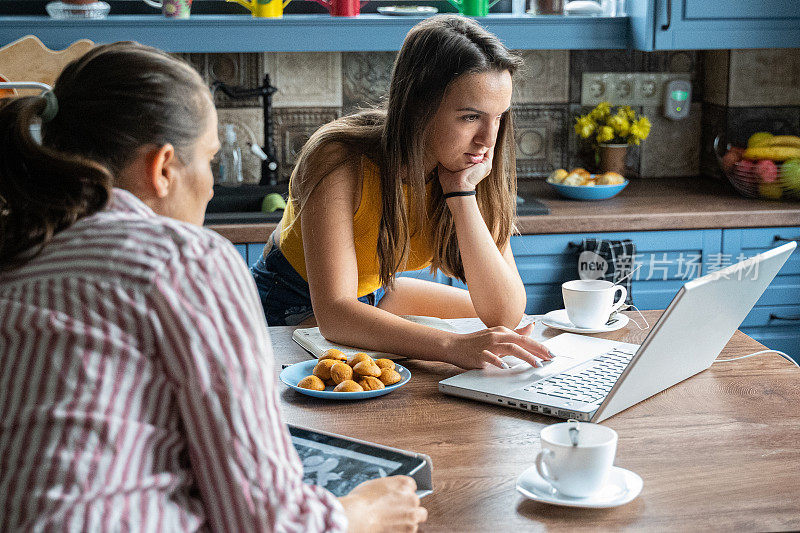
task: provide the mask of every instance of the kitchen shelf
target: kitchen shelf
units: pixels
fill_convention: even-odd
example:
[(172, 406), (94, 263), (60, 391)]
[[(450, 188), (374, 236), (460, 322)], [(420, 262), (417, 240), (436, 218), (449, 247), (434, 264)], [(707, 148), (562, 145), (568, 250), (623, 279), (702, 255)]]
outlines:
[[(393, 17), (374, 14), (364, 14), (351, 18), (314, 14), (296, 14), (277, 19), (254, 18), (248, 15), (193, 15), (187, 20), (167, 19), (160, 15), (112, 15), (102, 20), (55, 20), (45, 16), (0, 16), (0, 46), (29, 34), (37, 35), (50, 49), (62, 49), (78, 39), (87, 38), (97, 43), (133, 40), (172, 52), (359, 51), (398, 51), (409, 28), (420, 21), (423, 17)], [(503, 14), (475, 18), (488, 30), (496, 34), (510, 49), (620, 49), (629, 47), (629, 17), (553, 16), (538, 16)]]

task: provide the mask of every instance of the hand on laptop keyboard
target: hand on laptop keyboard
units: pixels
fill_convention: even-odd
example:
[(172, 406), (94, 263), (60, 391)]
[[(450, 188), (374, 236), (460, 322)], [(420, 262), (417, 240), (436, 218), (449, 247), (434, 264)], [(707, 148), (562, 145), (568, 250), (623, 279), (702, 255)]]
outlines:
[(546, 347), (530, 337), (534, 324), (529, 324), (516, 330), (511, 330), (502, 326), (490, 328), (473, 333), (457, 335), (452, 344), (447, 347), (446, 353), (450, 354), (446, 361), (465, 369), (474, 369), (483, 368), (488, 364), (501, 368), (505, 368), (501, 357), (508, 356), (513, 356), (535, 367), (540, 367), (542, 361), (552, 360), (552, 355)]

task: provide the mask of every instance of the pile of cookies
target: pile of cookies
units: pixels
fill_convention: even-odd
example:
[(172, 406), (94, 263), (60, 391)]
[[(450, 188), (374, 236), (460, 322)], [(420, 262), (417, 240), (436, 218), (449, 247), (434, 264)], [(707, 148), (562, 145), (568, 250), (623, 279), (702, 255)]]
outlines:
[(378, 390), (397, 383), (401, 380), (401, 375), (397, 372), (395, 364), (392, 360), (383, 358), (375, 360), (366, 353), (357, 353), (348, 359), (346, 355), (338, 349), (333, 348), (326, 351), (320, 358), (311, 375), (300, 380), (297, 386), (303, 388), (322, 392), (328, 386), (335, 386), (333, 392), (360, 392)]
[(625, 183), (625, 178), (617, 172), (609, 172), (593, 175), (583, 168), (577, 168), (569, 172), (563, 169), (558, 169), (552, 172), (546, 181), (552, 183), (575, 186), (615, 185)]

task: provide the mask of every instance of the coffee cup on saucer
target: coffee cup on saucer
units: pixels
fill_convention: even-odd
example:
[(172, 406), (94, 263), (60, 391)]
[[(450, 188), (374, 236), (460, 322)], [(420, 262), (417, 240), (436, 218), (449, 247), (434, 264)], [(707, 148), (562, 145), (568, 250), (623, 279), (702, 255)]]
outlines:
[(571, 420), (549, 426), (543, 429), (540, 436), (542, 449), (536, 457), (535, 464), (538, 474), (562, 495), (577, 498), (587, 498), (598, 492), (605, 486), (612, 468), (617, 446), (618, 436), (613, 429), (596, 424)]
[[(573, 280), (562, 284), (562, 296), (569, 320), (577, 327), (589, 329), (598, 329), (604, 326), (613, 312), (619, 309), (624, 303), (627, 297), (627, 291), (625, 287), (605, 280)], [(616, 292), (620, 292), (620, 297), (616, 299)]]

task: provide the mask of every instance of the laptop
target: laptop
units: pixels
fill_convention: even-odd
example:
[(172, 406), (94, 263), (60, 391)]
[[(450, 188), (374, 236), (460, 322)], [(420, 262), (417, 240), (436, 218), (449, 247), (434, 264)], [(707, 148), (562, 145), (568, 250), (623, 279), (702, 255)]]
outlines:
[(797, 246), (797, 242), (792, 242), (685, 283), (641, 345), (568, 333), (564, 333), (543, 342), (556, 357), (541, 368), (535, 368), (512, 356), (502, 358), (512, 368), (502, 369), (495, 367), (465, 372), (439, 382), (439, 390), (443, 393), (565, 419), (600, 422), (708, 368), (713, 362)]

